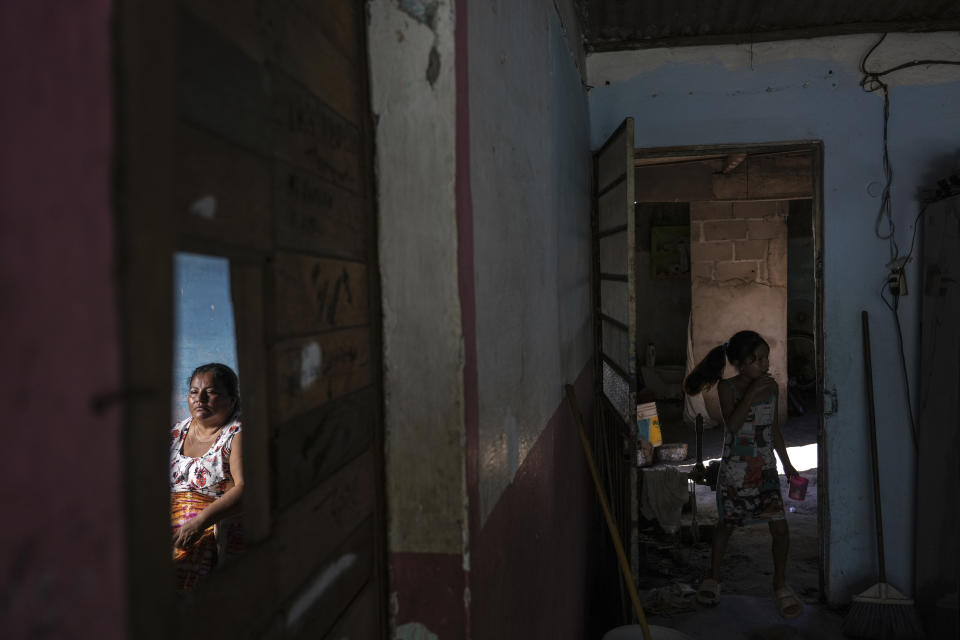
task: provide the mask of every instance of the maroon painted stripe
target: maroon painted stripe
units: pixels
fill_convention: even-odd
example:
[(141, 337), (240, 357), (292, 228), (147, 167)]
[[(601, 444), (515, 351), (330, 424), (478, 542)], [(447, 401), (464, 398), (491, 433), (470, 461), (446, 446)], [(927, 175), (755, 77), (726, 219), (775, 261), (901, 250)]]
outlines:
[[(473, 593), (472, 602), (473, 634), (479, 638), (576, 638), (599, 637), (597, 627), (607, 620), (596, 603), (608, 596), (599, 582), (598, 550), (602, 544), (598, 509), (577, 427), (567, 402), (562, 400), (507, 487), (503, 491), (471, 547)], [(591, 424), (595, 405), (593, 395), (593, 362), (589, 359), (575, 381), (575, 389), (586, 426)]]
[(464, 574), (461, 554), (399, 552), (390, 554), (389, 560), (392, 589), (397, 595), (394, 623), (397, 627), (409, 623), (420, 623), (439, 638), (444, 639), (464, 638), (465, 621), (462, 614), (464, 605)]

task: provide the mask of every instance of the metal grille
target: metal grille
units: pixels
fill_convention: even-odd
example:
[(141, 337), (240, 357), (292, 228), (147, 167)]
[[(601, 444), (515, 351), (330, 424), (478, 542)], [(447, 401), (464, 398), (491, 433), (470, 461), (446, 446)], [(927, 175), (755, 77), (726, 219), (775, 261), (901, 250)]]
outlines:
[(604, 394), (618, 411), (625, 422), (630, 422), (632, 412), (630, 409), (630, 391), (628, 382), (619, 375), (607, 362), (602, 362), (603, 390)]
[[(600, 478), (611, 509), (612, 515), (623, 544), (632, 547), (634, 540), (631, 503), (631, 466), (635, 460), (635, 454), (631, 455), (635, 448), (632, 442), (629, 426), (624, 423), (617, 410), (603, 396), (598, 404), (597, 419), (594, 426), (593, 443)], [(633, 611), (623, 580), (617, 580), (620, 586), (621, 624), (630, 624), (633, 620)], [(604, 536), (604, 553), (613, 563), (614, 552), (612, 543)]]

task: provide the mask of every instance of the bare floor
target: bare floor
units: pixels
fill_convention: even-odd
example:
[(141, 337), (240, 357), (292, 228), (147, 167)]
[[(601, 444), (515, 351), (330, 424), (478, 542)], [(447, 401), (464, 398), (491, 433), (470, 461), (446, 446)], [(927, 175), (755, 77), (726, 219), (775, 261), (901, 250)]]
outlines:
[[(667, 535), (652, 522), (640, 535), (642, 569), (638, 585), (651, 622), (683, 631), (693, 638), (840, 638), (841, 614), (820, 605), (817, 479), (816, 459), (806, 455), (807, 463), (802, 465), (794, 458), (794, 464), (809, 483), (805, 501), (789, 500), (785, 475), (780, 477), (790, 531), (790, 550), (786, 580), (805, 604), (805, 614), (789, 622), (778, 616), (772, 595), (772, 572), (771, 537), (765, 524), (744, 527), (735, 531), (729, 543), (721, 572), (721, 601), (716, 607), (706, 608), (695, 604), (693, 594), (709, 567), (711, 558), (710, 534), (717, 519), (715, 492), (706, 486), (696, 486), (698, 528), (691, 528), (692, 512), (686, 511), (680, 534)], [(689, 458), (677, 468), (688, 472), (695, 462), (696, 444), (694, 430), (682, 424), (678, 407), (659, 408), (665, 442), (688, 442)], [(791, 416), (783, 429), (787, 447), (808, 447), (796, 452), (814, 453), (817, 439), (817, 420), (814, 412), (800, 416)], [(719, 458), (722, 434), (718, 428), (704, 432), (704, 461)]]
[(648, 618), (649, 624), (676, 629), (694, 640), (843, 640), (842, 629), (843, 617), (840, 612), (833, 611), (822, 605), (805, 605), (804, 614), (790, 621), (779, 618), (768, 597), (737, 595), (722, 596), (719, 605), (709, 609), (701, 608), (694, 612), (669, 616), (652, 616)]

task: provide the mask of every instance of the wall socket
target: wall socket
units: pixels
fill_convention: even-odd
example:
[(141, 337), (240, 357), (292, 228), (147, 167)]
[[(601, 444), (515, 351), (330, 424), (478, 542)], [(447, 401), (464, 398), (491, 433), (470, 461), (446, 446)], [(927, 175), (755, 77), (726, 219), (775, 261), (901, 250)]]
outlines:
[(906, 296), (908, 292), (906, 278), (904, 270), (900, 269), (891, 271), (888, 277), (888, 287), (892, 294), (899, 297)]
[(905, 270), (906, 264), (911, 260), (909, 256), (904, 258), (897, 258), (893, 260), (886, 265), (890, 272), (888, 276), (888, 287), (891, 293), (895, 296), (907, 296), (907, 284)]

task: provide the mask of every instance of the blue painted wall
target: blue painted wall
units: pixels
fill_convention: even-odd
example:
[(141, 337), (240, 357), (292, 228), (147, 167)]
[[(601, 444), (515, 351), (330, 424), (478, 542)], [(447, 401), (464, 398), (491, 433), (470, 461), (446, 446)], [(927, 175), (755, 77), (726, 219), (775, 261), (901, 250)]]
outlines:
[(577, 383), (581, 406), (588, 419), (593, 405), (590, 392), (592, 339), (590, 202), (592, 168), (586, 95), (577, 63), (577, 26), (560, 18), (572, 14), (572, 3), (539, 0), (518, 2), (468, 2), (470, 174), (472, 200), (477, 368), (477, 474), (468, 478), (471, 505), (470, 558), (471, 634), (476, 638), (510, 638), (600, 637), (588, 627), (602, 622), (593, 607), (598, 593), (599, 571), (596, 503), (570, 412), (564, 401), (563, 385)]
[(175, 314), (173, 395), (171, 401), (172, 422), (190, 417), (186, 399), (189, 382), (187, 378), (197, 366), (211, 362), (220, 362), (233, 368), (238, 374), (234, 314), (230, 288), (229, 259), (195, 254), (179, 253), (174, 256), (174, 288)]
[[(829, 562), (827, 597), (838, 603), (877, 580), (869, 448), (860, 325), (861, 308), (871, 312), (875, 392), (880, 434), (880, 465), (889, 581), (905, 591), (912, 591), (914, 483), (915, 464), (892, 315), (878, 296), (890, 255), (888, 242), (877, 238), (873, 230), (880, 202), (875, 183), (883, 183), (881, 159), (882, 97), (862, 91), (856, 63), (877, 36), (857, 36), (755, 46), (752, 55), (747, 47), (703, 47), (694, 49), (594, 54), (587, 57), (592, 147), (597, 148), (627, 115), (635, 118), (637, 147), (816, 140), (824, 143), (825, 386), (838, 390), (839, 412), (826, 421), (830, 522), (826, 531)], [(934, 78), (921, 68), (899, 74), (891, 91), (890, 154), (895, 176), (892, 190), (897, 244), (907, 252), (918, 207), (917, 192), (960, 166), (960, 73)], [(902, 301), (901, 316), (913, 398), (917, 396), (918, 278), (916, 256), (908, 271), (911, 294)], [(884, 56), (892, 64), (917, 58), (914, 48), (925, 36), (903, 36), (885, 43)]]
[(576, 380), (589, 360), (592, 347), (590, 280), (590, 228), (591, 166), (588, 107), (580, 73), (556, 8), (550, 2), (521, 2), (513, 6), (508, 20), (494, 3), (469, 4), (470, 158), (474, 234), (478, 370), (481, 519), (485, 521), (563, 399), (563, 384)]

